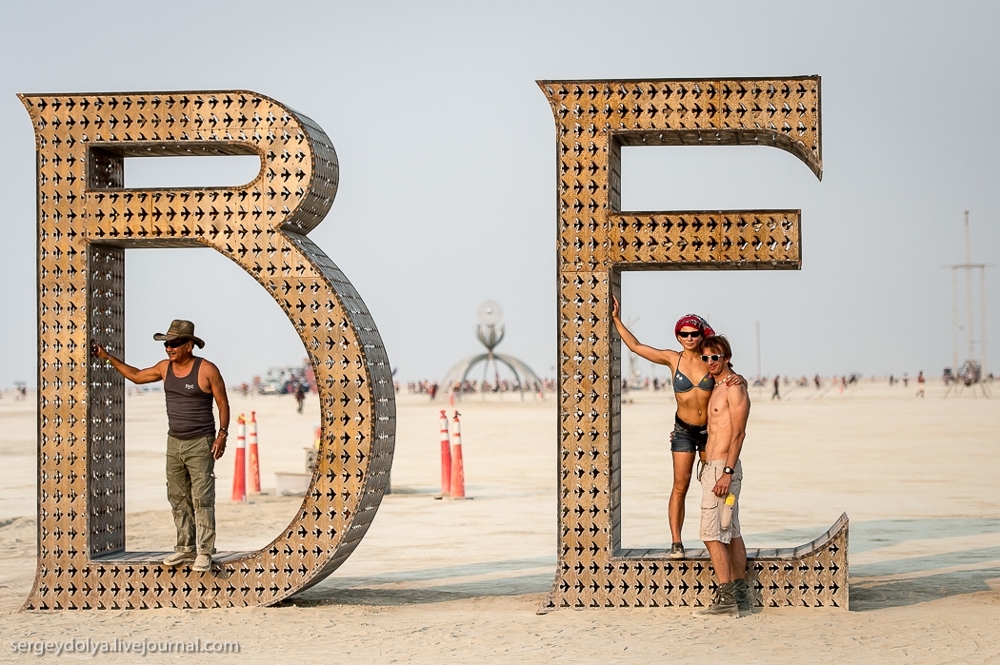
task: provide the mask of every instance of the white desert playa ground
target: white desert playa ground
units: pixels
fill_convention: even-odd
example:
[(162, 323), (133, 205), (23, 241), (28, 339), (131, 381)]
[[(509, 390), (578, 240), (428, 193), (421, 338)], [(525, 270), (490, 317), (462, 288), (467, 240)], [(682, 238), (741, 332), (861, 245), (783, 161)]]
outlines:
[[(467, 398), (461, 405), (468, 501), (434, 501), (439, 475), (438, 411), (444, 404), (400, 394), (392, 495), (386, 496), (368, 534), (348, 562), (325, 581), (277, 608), (193, 611), (169, 610), (20, 613), (33, 579), (35, 550), (35, 419), (33, 399), (16, 402), (8, 391), (0, 402), (0, 662), (34, 662), (40, 657), (12, 652), (11, 643), (51, 641), (239, 642), (240, 654), (96, 654), (99, 662), (422, 663), (510, 662), (957, 663), (1000, 662), (1000, 389), (995, 399), (942, 399), (943, 386), (929, 382), (926, 400), (914, 398), (915, 389), (865, 381), (842, 394), (798, 388), (780, 402), (769, 401), (769, 391), (751, 390), (755, 400), (743, 458), (746, 475), (740, 515), (749, 547), (799, 545), (820, 534), (845, 510), (850, 516), (851, 610), (771, 609), (744, 619), (698, 619), (681, 609), (560, 610), (541, 616), (534, 613), (553, 581), (556, 545), (556, 404), (550, 395), (545, 402)], [(667, 547), (666, 512), (671, 467), (666, 440), (674, 408), (670, 393), (633, 393), (623, 408), (623, 545)], [(163, 464), (165, 420), (161, 393), (128, 397), (127, 464), (128, 549), (171, 550), (173, 529), (165, 494)], [(299, 471), (318, 416), (314, 397), (299, 416), (290, 397), (233, 398), (234, 412), (258, 412), (263, 487), (273, 487), (275, 471)], [(231, 449), (218, 468), (219, 549), (255, 549), (267, 543), (294, 515), (298, 499), (265, 495), (240, 505), (229, 502), (233, 459)], [(697, 546), (697, 499), (690, 494), (685, 541)], [(92, 657), (62, 653), (59, 660), (86, 660)]]

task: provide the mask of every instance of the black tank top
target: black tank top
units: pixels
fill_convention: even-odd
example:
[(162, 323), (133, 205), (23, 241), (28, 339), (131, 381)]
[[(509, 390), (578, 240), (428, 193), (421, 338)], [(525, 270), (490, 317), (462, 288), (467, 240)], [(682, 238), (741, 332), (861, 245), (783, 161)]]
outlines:
[(198, 382), (199, 371), (203, 358), (197, 357), (188, 375), (181, 379), (173, 374), (172, 363), (168, 363), (168, 369), (164, 387), (169, 428), (168, 434), (178, 439), (194, 439), (204, 436), (215, 437), (215, 421), (212, 407), (213, 395), (202, 390)]

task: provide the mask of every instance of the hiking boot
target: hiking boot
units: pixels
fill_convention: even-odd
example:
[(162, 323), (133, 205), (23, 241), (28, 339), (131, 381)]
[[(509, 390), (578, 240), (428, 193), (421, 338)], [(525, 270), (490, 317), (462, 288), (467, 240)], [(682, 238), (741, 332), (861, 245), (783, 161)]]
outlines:
[(703, 617), (712, 616), (728, 616), (739, 617), (740, 613), (735, 598), (735, 582), (731, 582), (719, 585), (715, 602), (708, 607), (694, 612), (694, 616), (699, 616)]
[(738, 611), (740, 617), (750, 616), (752, 613), (752, 606), (749, 594), (748, 584), (744, 578), (735, 580), (734, 596)]
[(667, 556), (672, 559), (683, 559), (685, 556), (685, 550), (683, 544), (680, 542), (674, 542)]
[(210, 570), (212, 566), (212, 557), (208, 554), (198, 554), (192, 567), (193, 571), (205, 572)]
[(196, 557), (195, 552), (176, 552), (164, 558), (163, 564), (167, 566), (174, 567), (194, 562)]

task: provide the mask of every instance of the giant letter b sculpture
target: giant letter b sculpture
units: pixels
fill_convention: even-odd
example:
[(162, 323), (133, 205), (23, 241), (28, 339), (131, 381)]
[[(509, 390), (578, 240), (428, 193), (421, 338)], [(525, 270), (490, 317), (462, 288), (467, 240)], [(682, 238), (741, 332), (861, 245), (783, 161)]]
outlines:
[[(348, 557), (365, 534), (387, 486), (393, 452), (395, 410), (391, 374), (380, 337), (366, 307), (345, 276), (307, 236), (329, 211), (338, 184), (338, 163), (327, 134), (308, 118), (254, 92), (213, 92), (20, 96), (34, 124), (37, 149), (39, 323), (39, 461), (38, 558), (36, 579), (25, 609), (212, 607), (273, 604), (323, 579)], [(88, 356), (92, 336), (123, 357), (125, 248), (210, 247), (230, 258), (257, 280), (284, 310), (302, 340), (316, 375), (322, 412), (322, 441), (311, 485), (293, 521), (261, 551), (219, 554), (221, 569), (202, 573), (161, 565), (162, 554), (125, 551), (124, 384), (119, 374)], [(128, 156), (259, 154), (262, 168), (253, 182), (243, 187), (184, 189), (124, 189), (124, 159)]]

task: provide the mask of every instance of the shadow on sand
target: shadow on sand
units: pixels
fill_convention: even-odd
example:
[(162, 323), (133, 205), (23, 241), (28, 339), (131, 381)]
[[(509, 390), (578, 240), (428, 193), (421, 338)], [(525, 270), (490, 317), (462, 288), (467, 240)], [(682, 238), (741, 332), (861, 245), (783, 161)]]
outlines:
[[(1000, 578), (1000, 537), (996, 546), (961, 549), (921, 556), (901, 556), (869, 563), (851, 565), (851, 608), (857, 612), (912, 605), (953, 596), (993, 591), (988, 580)], [(939, 539), (1000, 534), (1000, 519), (944, 519), (886, 520), (851, 523), (850, 552), (858, 554), (909, 542), (927, 543)], [(996, 602), (1000, 602), (1000, 594), (996, 594)]]
[(912, 605), (952, 596), (970, 594), (978, 592), (992, 592), (990, 596), (994, 604), (1000, 603), (1000, 590), (994, 592), (987, 580), (1000, 578), (1000, 566), (994, 560), (994, 565), (990, 567), (880, 581), (868, 580), (853, 577), (850, 592), (851, 610), (860, 612)]
[(552, 556), (437, 567), (361, 577), (338, 577), (334, 575), (312, 588), (290, 599), (287, 603), (302, 606), (335, 605), (366, 605), (389, 606), (436, 603), (472, 598), (545, 594), (550, 590), (555, 574), (556, 558)]
[[(555, 575), (556, 559), (551, 556), (436, 567), (367, 576), (339, 577), (335, 574), (315, 587), (295, 596), (289, 603), (301, 606), (332, 605), (365, 605), (392, 606), (435, 603), (474, 598), (544, 594), (549, 591)], [(956, 595), (992, 591), (988, 581), (1000, 577), (1000, 542), (995, 546), (965, 549), (914, 557), (903, 556), (862, 564), (851, 564), (851, 608), (855, 611), (868, 611), (916, 604)], [(939, 539), (1000, 534), (1000, 519), (945, 519), (883, 520), (851, 523), (850, 552), (854, 555), (914, 541), (925, 543)], [(785, 530), (749, 536), (750, 540), (764, 542), (806, 542), (815, 535), (815, 528)]]

